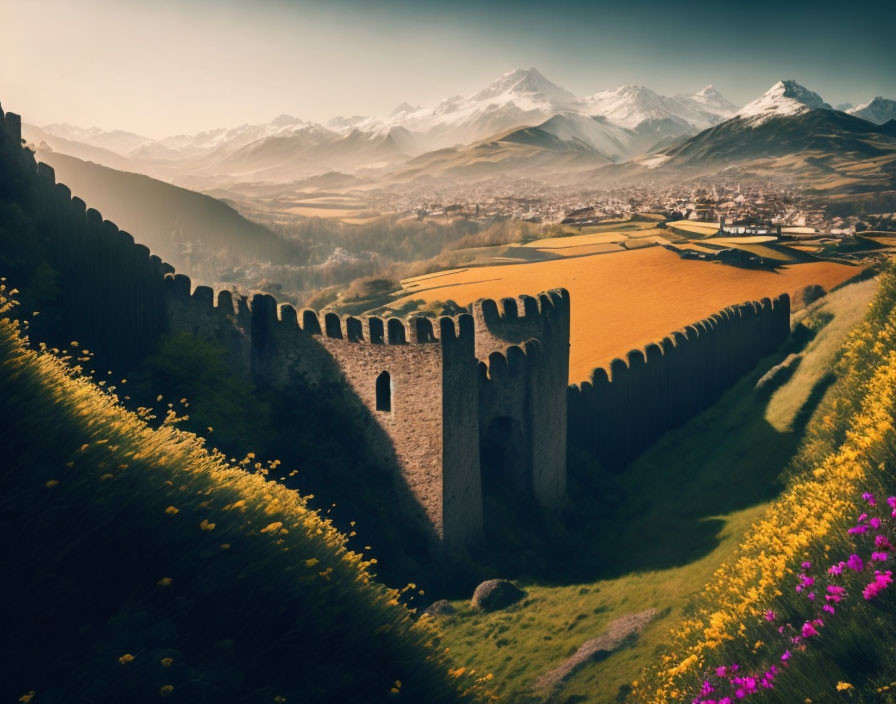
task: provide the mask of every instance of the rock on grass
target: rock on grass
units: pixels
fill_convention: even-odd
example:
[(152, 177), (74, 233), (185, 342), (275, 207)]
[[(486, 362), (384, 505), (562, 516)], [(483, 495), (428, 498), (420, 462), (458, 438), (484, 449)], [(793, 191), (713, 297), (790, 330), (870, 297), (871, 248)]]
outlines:
[(483, 611), (493, 611), (505, 608), (525, 597), (526, 593), (507, 580), (499, 579), (492, 579), (481, 583), (475, 590), (471, 602), (472, 606)]

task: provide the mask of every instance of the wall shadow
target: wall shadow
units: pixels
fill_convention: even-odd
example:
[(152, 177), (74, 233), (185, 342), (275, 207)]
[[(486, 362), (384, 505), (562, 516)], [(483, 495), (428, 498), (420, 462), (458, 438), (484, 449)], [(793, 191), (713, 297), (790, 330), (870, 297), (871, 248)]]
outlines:
[[(725, 393), (712, 407), (662, 436), (620, 472), (608, 470), (584, 447), (571, 444), (569, 455), (569, 505), (564, 513), (552, 517), (534, 513), (519, 513), (506, 506), (486, 504), (486, 510), (500, 517), (500, 526), (491, 521), (490, 544), (477, 552), (476, 560), (493, 574), (558, 586), (618, 577), (635, 572), (666, 569), (689, 564), (711, 553), (718, 545), (725, 522), (721, 517), (774, 499), (782, 489), (779, 478), (799, 447), (806, 425), (835, 377), (827, 375), (818, 381), (795, 417), (791, 431), (779, 432), (763, 418), (771, 392), (753, 389), (760, 376), (791, 353), (804, 347), (812, 336), (803, 334), (799, 340), (792, 340)], [(501, 497), (490, 497), (493, 504)]]
[[(83, 364), (105, 380), (130, 380), (118, 393), (125, 405), (161, 408), (162, 417), (169, 399), (188, 398), (190, 406), (176, 409), (192, 416), (179, 427), (194, 431), (230, 457), (240, 458), (253, 451), (259, 461), (278, 459), (282, 464), (268, 476), (300, 491), (349, 538), (349, 547), (377, 559), (376, 571), (383, 582), (401, 587), (411, 580), (437, 590), (449, 579), (451, 565), (436, 559), (438, 539), (401, 472), (392, 440), (347, 383), (339, 383), (342, 372), (316, 336), (294, 329), (317, 366), (321, 383), (310, 385), (296, 371), (282, 384), (249, 373), (254, 363), (245, 360), (247, 346), (240, 336), (253, 336), (255, 321), (245, 302), (227, 294), (213, 303), (211, 291), (200, 287), (190, 295), (190, 280), (180, 276), (172, 282), (173, 269), (76, 197), (62, 184), (56, 184), (53, 169), (36, 163), (33, 154), (18, 142), (18, 116), (0, 114), (0, 276), (7, 277), (9, 288), (19, 288), (19, 315), (33, 320), (29, 327), (30, 343), (72, 349), (76, 356), (88, 347), (92, 356)], [(190, 329), (171, 329), (171, 296), (185, 288), (191, 311), (209, 308)], [(160, 354), (176, 331), (185, 338), (160, 363)], [(233, 302), (233, 316), (243, 327), (224, 319), (222, 301)], [(203, 334), (230, 324), (227, 340)]]

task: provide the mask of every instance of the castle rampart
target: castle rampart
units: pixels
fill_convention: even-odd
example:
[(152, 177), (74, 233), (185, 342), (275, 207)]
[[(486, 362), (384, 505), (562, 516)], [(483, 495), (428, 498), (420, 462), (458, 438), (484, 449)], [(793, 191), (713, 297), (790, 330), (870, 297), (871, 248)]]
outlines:
[(773, 301), (769, 299), (732, 306), (666, 337), (660, 342), (629, 352), (624, 359), (614, 359), (607, 367), (594, 369), (592, 380), (569, 388), (569, 425), (571, 439), (611, 468), (622, 467), (666, 431), (677, 426), (713, 404), (725, 390), (785, 341), (790, 331), (789, 295), (783, 293)]
[[(135, 370), (166, 334), (183, 333), (213, 340), (223, 348), (233, 372), (264, 387), (338, 396), (365, 430), (365, 448), (374, 461), (396, 468), (397, 495), (409, 494), (422, 523), (419, 528), (452, 551), (481, 536), (483, 475), (552, 509), (566, 498), (567, 431), (611, 466), (622, 464), (662, 433), (710, 405), (721, 393), (789, 334), (789, 300), (785, 297), (731, 307), (595, 371), (591, 382), (568, 389), (570, 302), (566, 290), (472, 304), (470, 314), (437, 319), (340, 316), (331, 312), (301, 311), (261, 294), (250, 297), (197, 286), (74, 195), (20, 143), (21, 119), (0, 109), (0, 158), (12, 154), (18, 170), (33, 184), (49, 241), (46, 249), (58, 278), (60, 314), (57, 329), (47, 330), (63, 343), (76, 338), (117, 371)], [(366, 481), (362, 476), (346, 476), (346, 481)]]

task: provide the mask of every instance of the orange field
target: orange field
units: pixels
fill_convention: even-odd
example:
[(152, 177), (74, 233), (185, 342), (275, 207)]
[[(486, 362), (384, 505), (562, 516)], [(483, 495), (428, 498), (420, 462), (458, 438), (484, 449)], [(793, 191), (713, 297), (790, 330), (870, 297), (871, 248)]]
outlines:
[(809, 262), (782, 267), (777, 272), (740, 268), (702, 261), (682, 260), (674, 253), (659, 247), (646, 249), (532, 263), (463, 269), (426, 275), (402, 282), (408, 295), (394, 305), (423, 298), (427, 302), (450, 299), (464, 306), (479, 298), (496, 298), (538, 293), (552, 288), (565, 287), (570, 291), (572, 312), (570, 383), (588, 380), (593, 369), (632, 349), (661, 338), (667, 333), (708, 316), (728, 305), (796, 291), (810, 284), (820, 284), (827, 290), (860, 273), (860, 268), (831, 262)]

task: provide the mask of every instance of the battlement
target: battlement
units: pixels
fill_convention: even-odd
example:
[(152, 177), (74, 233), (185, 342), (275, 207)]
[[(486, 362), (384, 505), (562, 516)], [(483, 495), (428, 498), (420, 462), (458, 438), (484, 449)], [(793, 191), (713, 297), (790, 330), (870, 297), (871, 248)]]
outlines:
[(552, 289), (534, 296), (526, 295), (502, 298), (498, 303), (492, 299), (480, 299), (473, 303), (474, 311), (478, 309), (484, 322), (491, 328), (502, 329), (511, 328), (518, 325), (525, 329), (533, 325), (541, 325), (560, 316), (569, 314), (570, 309), (569, 294), (566, 289)]
[(790, 333), (789, 295), (783, 294), (773, 299), (765, 298), (728, 307), (708, 317), (670, 333), (660, 340), (629, 352), (594, 370), (590, 381), (569, 388), (570, 433), (610, 467), (622, 465), (664, 432), (712, 405), (729, 386), (755, 366), (759, 359), (773, 352)]
[[(396, 346), (431, 345), (441, 343), (442, 346), (472, 344), (474, 339), (474, 325), (472, 315), (446, 316), (435, 319), (419, 316), (412, 316), (408, 318), (368, 316), (341, 316), (333, 312), (321, 312), (310, 309), (297, 310), (290, 304), (277, 302), (271, 295), (256, 294), (249, 298), (225, 289), (214, 291), (210, 286), (194, 286), (188, 276), (171, 272), (165, 274), (166, 291), (172, 302), (182, 308), (200, 314), (214, 310), (221, 316), (235, 319), (249, 316), (258, 323), (263, 323), (272, 328), (297, 329), (309, 335), (315, 335), (348, 343)], [(95, 210), (93, 220), (101, 217)]]
[[(394, 470), (396, 497), (409, 496), (420, 535), (433, 535), (451, 552), (482, 535), (482, 477), (498, 478), (550, 509), (565, 501), (567, 428), (599, 455), (628, 456), (669, 427), (701, 409), (785, 337), (789, 330), (789, 301), (786, 296), (731, 307), (595, 370), (591, 382), (568, 390), (570, 302), (567, 290), (555, 289), (533, 296), (476, 301), (469, 314), (435, 319), (340, 315), (330, 311), (299, 310), (266, 294), (243, 295), (193, 283), (58, 182), (52, 167), (37, 163), (31, 150), (21, 148), (21, 119), (0, 109), (0, 141), (14, 142), (19, 158), (14, 165), (40, 209), (48, 259), (59, 275), (62, 336), (81, 341), (114, 369), (136, 370), (167, 333), (207, 337), (223, 348), (230, 368), (258, 386), (334, 400), (358, 430), (371, 464)], [(340, 468), (346, 482), (367, 481), (362, 468)]]
[(540, 341), (536, 339), (527, 340), (523, 345), (510, 345), (502, 350), (496, 350), (489, 355), (486, 361), (480, 361), (477, 366), (480, 382), (504, 382), (508, 380), (515, 379), (528, 372), (531, 367), (541, 362), (543, 355), (543, 349)]
[(4, 113), (0, 105), (0, 120), (2, 120), (2, 124), (7, 133), (14, 139), (17, 144), (21, 144), (22, 135), (21, 128), (21, 117), (17, 114), (9, 112)]

